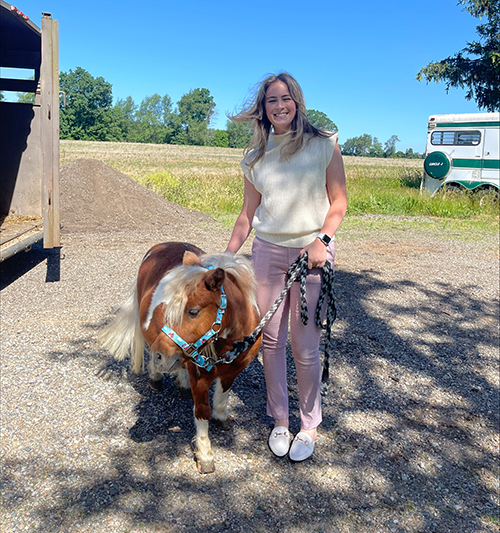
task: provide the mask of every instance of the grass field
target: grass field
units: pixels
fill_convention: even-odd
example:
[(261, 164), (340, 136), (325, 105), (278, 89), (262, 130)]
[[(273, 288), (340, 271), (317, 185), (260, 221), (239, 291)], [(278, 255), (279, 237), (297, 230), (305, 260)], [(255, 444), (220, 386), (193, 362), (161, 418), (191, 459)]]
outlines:
[[(97, 159), (116, 169), (174, 202), (189, 208), (204, 212), (229, 225), (233, 223), (241, 207), (243, 191), (243, 175), (239, 164), (243, 150), (227, 148), (80, 141), (60, 141), (61, 164), (80, 158)], [(474, 230), (489, 233), (498, 232), (499, 214), (498, 202), (487, 196), (472, 193), (438, 194), (433, 197), (419, 190), (423, 161), (390, 159), (344, 157), (346, 172), (349, 202), (348, 213), (344, 225), (373, 225), (376, 217), (378, 228), (390, 220), (390, 224), (419, 225), (425, 230), (452, 226), (465, 233)]]

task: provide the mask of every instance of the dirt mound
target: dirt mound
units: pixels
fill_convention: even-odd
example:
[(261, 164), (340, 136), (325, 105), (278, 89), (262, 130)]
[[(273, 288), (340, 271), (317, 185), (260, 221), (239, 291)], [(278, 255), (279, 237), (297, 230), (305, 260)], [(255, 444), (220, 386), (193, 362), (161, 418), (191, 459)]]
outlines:
[(210, 217), (202, 213), (186, 209), (159, 196), (113, 168), (97, 160), (85, 159), (78, 159), (62, 166), (60, 176), (60, 193), (61, 221), (64, 233), (124, 232), (135, 230), (149, 231), (156, 230), (172, 237), (185, 233), (186, 228), (192, 231), (195, 226), (217, 223)]

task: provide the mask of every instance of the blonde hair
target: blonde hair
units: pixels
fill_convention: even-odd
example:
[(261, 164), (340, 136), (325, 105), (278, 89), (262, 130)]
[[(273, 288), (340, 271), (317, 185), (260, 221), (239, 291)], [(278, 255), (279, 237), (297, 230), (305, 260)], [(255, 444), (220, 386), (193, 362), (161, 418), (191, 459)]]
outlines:
[(279, 81), (285, 83), (291, 97), (296, 105), (296, 114), (292, 122), (290, 138), (282, 146), (281, 159), (287, 159), (302, 148), (304, 141), (304, 134), (308, 133), (315, 137), (329, 138), (334, 133), (316, 128), (310, 123), (306, 115), (305, 99), (301, 88), (297, 81), (289, 74), (285, 72), (270, 75), (259, 84), (257, 84), (253, 95), (240, 112), (227, 118), (235, 122), (251, 122), (254, 130), (252, 137), (244, 150), (245, 157), (252, 153), (248, 160), (248, 166), (251, 168), (264, 157), (272, 125), (267, 116), (265, 109), (265, 101), (266, 93), (270, 86)]

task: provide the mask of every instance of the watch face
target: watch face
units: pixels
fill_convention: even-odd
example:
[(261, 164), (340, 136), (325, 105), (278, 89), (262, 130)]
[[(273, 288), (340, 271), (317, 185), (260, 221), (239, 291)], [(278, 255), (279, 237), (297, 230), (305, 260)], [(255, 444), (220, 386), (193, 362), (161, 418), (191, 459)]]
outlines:
[(324, 234), (319, 234), (318, 237), (321, 240), (327, 245), (330, 243), (331, 239), (328, 235)]

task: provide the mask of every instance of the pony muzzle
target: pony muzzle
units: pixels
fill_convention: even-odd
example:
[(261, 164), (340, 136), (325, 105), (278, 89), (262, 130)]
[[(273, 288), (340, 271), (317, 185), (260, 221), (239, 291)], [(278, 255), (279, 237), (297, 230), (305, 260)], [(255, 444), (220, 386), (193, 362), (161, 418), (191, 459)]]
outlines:
[(182, 362), (181, 353), (175, 353), (172, 355), (166, 355), (162, 353), (156, 353), (153, 355), (154, 365), (156, 370), (161, 373), (171, 373), (176, 371), (181, 368)]

